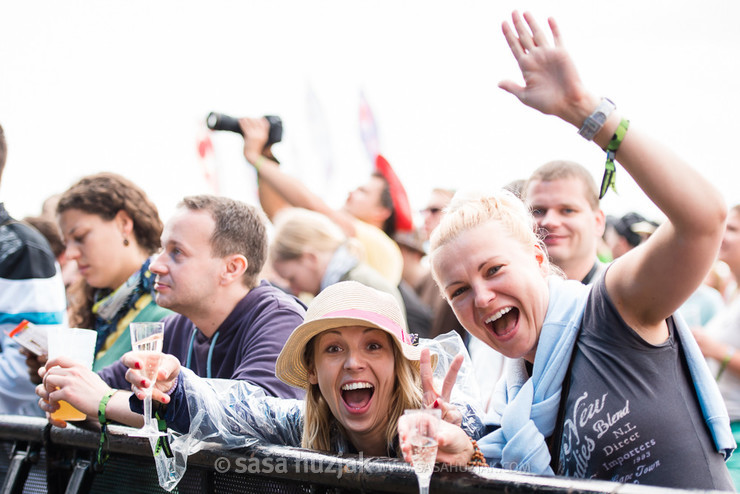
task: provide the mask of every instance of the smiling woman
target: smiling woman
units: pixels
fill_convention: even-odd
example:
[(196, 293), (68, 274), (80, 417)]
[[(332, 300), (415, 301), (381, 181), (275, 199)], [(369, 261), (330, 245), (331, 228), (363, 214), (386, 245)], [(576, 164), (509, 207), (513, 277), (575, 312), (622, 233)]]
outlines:
[[(510, 359), (494, 400), (494, 411), (485, 418), (489, 433), (477, 443), (490, 465), (514, 470), (607, 480), (639, 478), (641, 484), (680, 488), (733, 490), (725, 462), (735, 446), (720, 394), (683, 319), (673, 312), (698, 288), (713, 262), (722, 237), (726, 206), (710, 183), (666, 147), (655, 142), (615, 111), (602, 115), (600, 99), (583, 86), (553, 18), (548, 20), (553, 42), (530, 14), (512, 13), (512, 23), (502, 23), (503, 34), (521, 70), (525, 86), (506, 80), (499, 84), (529, 107), (558, 117), (580, 129), (580, 134), (607, 151), (607, 165), (616, 158), (668, 218), (647, 241), (614, 261), (590, 286), (551, 275), (544, 245), (533, 233), (533, 218), (513, 196), (504, 193), (453, 201), (430, 241), (430, 261), (434, 277), (465, 329)], [(465, 434), (451, 425), (443, 424), (445, 441), (440, 440), (438, 459), (455, 452), (452, 440)], [(627, 442), (636, 441), (650, 454), (623, 461)], [(610, 183), (606, 172), (602, 192)]]
[[(243, 447), (257, 440), (339, 453), (362, 453), (370, 455), (400, 456), (396, 431), (398, 419), (406, 408), (420, 408), (424, 404), (441, 408), (445, 419), (460, 425), (472, 438), (479, 435), (481, 426), (477, 394), (471, 368), (463, 365), (465, 357), (461, 339), (454, 333), (419, 342), (407, 332), (400, 307), (392, 296), (356, 282), (348, 281), (334, 284), (315, 297), (308, 309), (304, 323), (296, 328), (286, 343), (276, 363), (276, 375), (284, 382), (306, 390), (306, 401), (267, 397), (248, 382), (201, 379), (179, 366), (177, 359), (167, 358), (153, 398), (168, 403), (164, 418), (171, 429), (186, 433), (173, 443), (174, 451), (184, 451), (182, 458), (197, 450), (201, 441), (215, 441), (228, 447)], [(131, 368), (127, 376), (131, 383), (142, 379), (136, 370), (137, 353), (125, 355), (123, 362)], [(434, 389), (433, 378), (444, 383), (440, 393)]]

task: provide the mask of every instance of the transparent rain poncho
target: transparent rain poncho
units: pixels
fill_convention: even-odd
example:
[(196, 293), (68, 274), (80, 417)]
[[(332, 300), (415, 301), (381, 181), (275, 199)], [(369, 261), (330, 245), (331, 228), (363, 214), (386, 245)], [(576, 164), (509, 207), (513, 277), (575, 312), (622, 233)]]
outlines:
[[(259, 442), (300, 447), (302, 438), (304, 401), (267, 396), (264, 389), (244, 381), (199, 378), (187, 368), (182, 368), (179, 378), (190, 419), (189, 431), (183, 434), (170, 431), (169, 436), (173, 458), (167, 458), (162, 451), (156, 451), (156, 440), (151, 440), (161, 487), (169, 491), (173, 489), (185, 473), (188, 456), (202, 449), (206, 443), (215, 443), (226, 449), (244, 448)], [(428, 348), (439, 357), (434, 371), (435, 387), (440, 392), (442, 381), (453, 359), (458, 353), (462, 353), (465, 359), (457, 377), (450, 400), (460, 411), (463, 417), (462, 428), (474, 439), (479, 438), (482, 432), (483, 409), (480, 402), (478, 387), (471, 362), (463, 342), (456, 332), (452, 331), (432, 340), (419, 338), (419, 346)], [(340, 454), (351, 451), (352, 447), (347, 439), (338, 435), (334, 439), (333, 452)]]

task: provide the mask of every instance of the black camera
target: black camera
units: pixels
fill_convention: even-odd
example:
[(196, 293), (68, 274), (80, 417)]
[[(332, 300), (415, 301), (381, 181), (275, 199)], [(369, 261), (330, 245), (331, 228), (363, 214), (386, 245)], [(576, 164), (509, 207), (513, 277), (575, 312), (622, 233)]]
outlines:
[[(238, 119), (221, 113), (211, 112), (207, 117), (206, 121), (208, 128), (214, 130), (235, 132), (243, 135)], [(269, 133), (266, 147), (276, 143), (281, 142), (283, 129), (281, 117), (276, 116), (267, 116), (263, 117), (269, 122)]]

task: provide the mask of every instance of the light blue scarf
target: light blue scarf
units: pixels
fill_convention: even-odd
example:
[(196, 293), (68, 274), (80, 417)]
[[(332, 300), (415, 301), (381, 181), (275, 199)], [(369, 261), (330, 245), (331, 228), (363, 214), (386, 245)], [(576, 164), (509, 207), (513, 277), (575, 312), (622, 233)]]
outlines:
[[(553, 474), (550, 464), (551, 458), (545, 439), (554, 433), (561, 397), (562, 385), (577, 338), (586, 303), (591, 287), (577, 282), (551, 277), (549, 281), (549, 300), (548, 309), (540, 336), (531, 378), (528, 377), (523, 359), (507, 359), (504, 370), (504, 377), (498, 384), (494, 398), (494, 409), (484, 420), (486, 426), (501, 426), (477, 442), (490, 465), (499, 465), (503, 468), (541, 474)], [(709, 427), (717, 449), (728, 459), (735, 446), (724, 402), (701, 353), (690, 331), (680, 316), (674, 316), (678, 335), (683, 347), (705, 420)]]

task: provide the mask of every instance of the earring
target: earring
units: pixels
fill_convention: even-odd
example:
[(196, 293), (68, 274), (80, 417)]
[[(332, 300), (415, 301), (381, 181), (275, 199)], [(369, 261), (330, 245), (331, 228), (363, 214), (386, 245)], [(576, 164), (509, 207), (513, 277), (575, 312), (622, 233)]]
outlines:
[(129, 246), (130, 243), (128, 239), (124, 237), (123, 244), (125, 247)]

